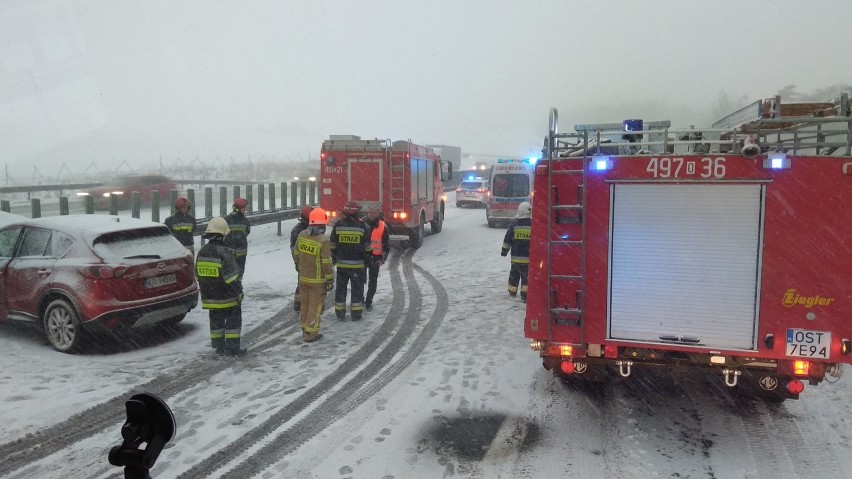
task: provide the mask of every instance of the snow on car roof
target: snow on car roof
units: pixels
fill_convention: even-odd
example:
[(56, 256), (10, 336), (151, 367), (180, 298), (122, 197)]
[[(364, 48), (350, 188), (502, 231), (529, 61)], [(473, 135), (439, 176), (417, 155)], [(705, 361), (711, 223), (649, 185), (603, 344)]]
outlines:
[(8, 223), (17, 223), (54, 229), (78, 236), (83, 236), (90, 241), (101, 234), (147, 227), (156, 227), (167, 228), (162, 224), (145, 220), (107, 215), (79, 214), (81, 215), (64, 215), (32, 219), (23, 217), (19, 220)]
[(0, 210), (0, 227), (1, 227), (28, 219), (28, 218), (20, 215), (9, 213)]

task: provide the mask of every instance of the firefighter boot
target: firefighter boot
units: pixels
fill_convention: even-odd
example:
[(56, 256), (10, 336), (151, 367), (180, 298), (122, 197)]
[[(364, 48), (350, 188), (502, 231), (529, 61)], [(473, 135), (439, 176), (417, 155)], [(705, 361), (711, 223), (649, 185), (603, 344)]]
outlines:
[(298, 291), (297, 291), (294, 296), (294, 300), (293, 307), (295, 312), (300, 312), (301, 310), (301, 304), (300, 295)]
[(211, 344), (213, 348), (217, 354), (223, 354), (225, 351), (225, 339), (221, 337), (211, 338)]
[(240, 339), (238, 338), (233, 339), (229, 338), (225, 338), (225, 343), (224, 354), (228, 356), (241, 356), (247, 354), (247, 349), (240, 347)]
[(510, 296), (514, 297), (517, 295), (518, 289), (517, 287), (511, 284), (509, 284), (508, 287), (508, 292)]
[(337, 303), (335, 305), (335, 314), (337, 319), (344, 322), (345, 318), (346, 308), (345, 304), (341, 304)]

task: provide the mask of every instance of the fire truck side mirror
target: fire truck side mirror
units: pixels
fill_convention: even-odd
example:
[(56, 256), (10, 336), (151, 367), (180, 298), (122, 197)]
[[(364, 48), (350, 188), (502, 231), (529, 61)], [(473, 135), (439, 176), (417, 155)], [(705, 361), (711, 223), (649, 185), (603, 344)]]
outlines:
[(442, 168), (442, 176), (441, 180), (444, 181), (449, 181), (452, 179), (453, 173), (453, 163), (448, 161), (447, 163), (446, 161), (447, 169), (445, 172)]

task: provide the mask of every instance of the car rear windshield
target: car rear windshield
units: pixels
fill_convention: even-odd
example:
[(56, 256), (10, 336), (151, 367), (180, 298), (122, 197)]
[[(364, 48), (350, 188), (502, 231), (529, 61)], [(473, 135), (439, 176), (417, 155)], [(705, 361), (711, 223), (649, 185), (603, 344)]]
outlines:
[(136, 258), (143, 259), (147, 258), (155, 259), (181, 257), (186, 253), (186, 249), (164, 228), (142, 228), (108, 233), (97, 237), (93, 243), (94, 252), (100, 257), (107, 260), (132, 259)]
[(482, 182), (473, 182), (467, 181), (460, 184), (460, 188), (466, 190), (475, 190), (484, 186)]

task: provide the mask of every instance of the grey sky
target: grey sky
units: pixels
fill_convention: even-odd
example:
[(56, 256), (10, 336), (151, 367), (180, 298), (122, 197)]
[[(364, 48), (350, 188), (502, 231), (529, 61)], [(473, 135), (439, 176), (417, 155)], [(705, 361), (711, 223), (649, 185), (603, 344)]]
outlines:
[(44, 174), (55, 172), (63, 162), (79, 170), (94, 161), (104, 168), (116, 162), (155, 163), (158, 158), (267, 157), (315, 156), (328, 134), (351, 134), (457, 145), (467, 152), (526, 156), (540, 148), (550, 106), (559, 107), (562, 130), (576, 124), (625, 118), (670, 119), (678, 126), (702, 125), (721, 92), (751, 100), (768, 97), (790, 83), (805, 91), (852, 81), (852, 54), (846, 32), (852, 20), (849, 0), (663, 1), (374, 0), (276, 1), (1, 0), (0, 13), (0, 160), (16, 172), (42, 164)]

